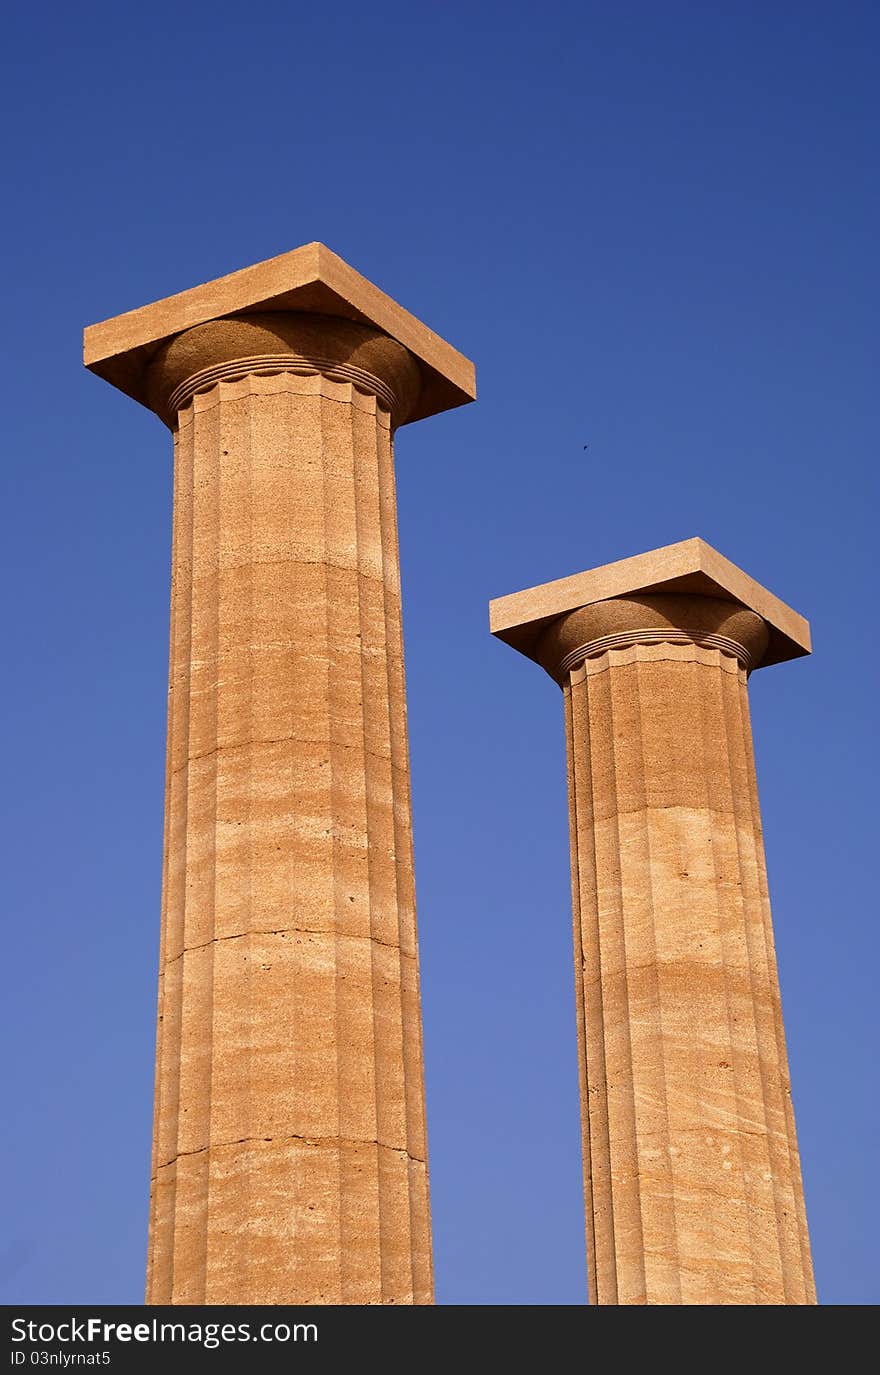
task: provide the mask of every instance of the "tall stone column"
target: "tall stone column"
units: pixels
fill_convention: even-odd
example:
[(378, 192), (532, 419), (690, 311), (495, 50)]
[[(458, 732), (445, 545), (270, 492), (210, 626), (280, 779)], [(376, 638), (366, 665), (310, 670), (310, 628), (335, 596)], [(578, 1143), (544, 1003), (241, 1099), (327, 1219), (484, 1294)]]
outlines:
[(393, 455), (395, 426), (472, 399), (471, 365), (319, 244), (87, 330), (86, 361), (96, 371), (157, 412), (174, 434), (173, 549), (164, 875), (147, 1303), (426, 1304), (433, 1300), (422, 1052)]
[(544, 667), (563, 689), (567, 733), (576, 987), (590, 1296), (598, 1304), (810, 1304), (815, 1296), (784, 1038), (749, 718), (747, 676), (755, 668), (810, 651), (807, 623), (698, 539), (495, 601), (491, 610), (493, 631)]

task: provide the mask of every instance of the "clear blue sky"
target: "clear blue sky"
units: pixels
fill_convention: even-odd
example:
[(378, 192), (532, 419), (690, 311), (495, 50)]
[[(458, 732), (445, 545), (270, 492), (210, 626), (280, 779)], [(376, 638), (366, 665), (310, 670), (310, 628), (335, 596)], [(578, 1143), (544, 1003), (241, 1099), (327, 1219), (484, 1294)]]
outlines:
[(876, 840), (875, 836), (876, 450), (878, 7), (868, 3), (477, 3), (56, 4), (9, 10), (2, 94), (7, 211), (1, 223), (6, 341), (3, 472), (5, 960), (4, 1220), (0, 1257), (0, 1301), (141, 1302), (144, 1271), (162, 824), (171, 484), (170, 437), (154, 417), (80, 368), (81, 326), (320, 238), (477, 362), (479, 403), (400, 431), (397, 450), (438, 1301), (581, 1304), (585, 1295), (562, 706), (554, 684), (486, 632), (489, 598), (698, 533), (812, 620), (815, 656), (756, 674), (751, 694), (790, 1058), (819, 1291), (824, 1303), (876, 1302)]

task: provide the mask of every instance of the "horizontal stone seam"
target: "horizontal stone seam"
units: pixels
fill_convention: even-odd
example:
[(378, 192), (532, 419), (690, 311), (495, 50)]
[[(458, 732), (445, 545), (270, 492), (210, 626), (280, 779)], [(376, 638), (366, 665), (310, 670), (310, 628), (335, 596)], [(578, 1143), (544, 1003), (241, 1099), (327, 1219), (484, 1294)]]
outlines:
[[(320, 354), (310, 355), (272, 353), (260, 355), (250, 355), (205, 367), (192, 374), (177, 385), (167, 398), (165, 405), (169, 414), (177, 414), (191, 404), (196, 411), (214, 408), (214, 401), (206, 407), (199, 406), (199, 398), (210, 395), (219, 384), (248, 382), (246, 395), (259, 397), (267, 394), (266, 388), (253, 388), (253, 379), (277, 377), (319, 377), (324, 380), (350, 386), (364, 396), (375, 398), (375, 408), (382, 404), (387, 411), (392, 411), (399, 401), (392, 388), (377, 374), (351, 363), (326, 357)], [(339, 400), (321, 391), (317, 393), (322, 399)], [(283, 392), (297, 394), (291, 387), (285, 386)]]
[(161, 969), (166, 970), (180, 959), (184, 954), (226, 941), (244, 939), (251, 936), (285, 934), (314, 934), (332, 936), (338, 939), (345, 939), (369, 941), (386, 948), (398, 951), (404, 958), (417, 959), (416, 952), (406, 952), (399, 944), (385, 941), (373, 935), (350, 934), (326, 929), (314, 928), (280, 927), (282, 928), (260, 929), (214, 937), (207, 941), (184, 947), (175, 955), (165, 961)]
[[(675, 1265), (677, 1269), (688, 1274), (705, 1281), (706, 1277), (706, 1267), (704, 1263), (692, 1263), (676, 1258)], [(664, 1261), (668, 1261), (668, 1251), (661, 1248), (645, 1247), (644, 1254)], [(756, 1286), (744, 1279), (743, 1288), (755, 1288), (759, 1294), (772, 1287), (772, 1281), (768, 1278), (764, 1283), (760, 1283)], [(689, 1306), (686, 1302), (684, 1306)]]
[[(723, 1189), (720, 1184), (709, 1184), (704, 1188), (685, 1190), (686, 1196), (690, 1202), (698, 1202), (704, 1193), (727, 1202), (740, 1202), (750, 1216), (763, 1218), (769, 1221), (776, 1214), (773, 1205), (756, 1205)], [(655, 1189), (652, 1182), (649, 1186), (651, 1197), (655, 1199), (671, 1197), (668, 1191)], [(621, 1176), (619, 1183), (632, 1183), (641, 1180), (639, 1176)], [(724, 1180), (729, 1181), (737, 1177), (725, 1171)], [(660, 1251), (659, 1254), (668, 1256), (668, 1251)], [(682, 1194), (677, 1190), (676, 1197), (681, 1198)]]
[[(607, 651), (588, 661), (594, 664), (597, 659), (608, 657), (610, 663), (602, 667), (589, 670), (585, 668), (585, 661), (581, 661), (569, 670), (561, 684), (565, 689), (570, 683), (579, 684), (585, 678), (598, 677), (615, 667), (626, 666), (610, 662), (611, 654), (628, 654), (632, 648), (655, 648), (659, 646), (648, 644)], [(739, 660), (732, 654), (727, 654), (720, 650), (709, 650), (719, 655), (719, 666), (723, 671), (737, 676), (746, 672)], [(680, 656), (660, 654), (641, 661), (647, 663), (657, 663), (664, 662), (679, 663), (702, 662), (695, 659), (686, 659)], [(736, 667), (727, 667), (725, 661)], [(702, 664), (707, 668), (715, 665)], [(695, 649), (703, 646), (693, 645)], [(688, 648), (683, 645), (678, 648)]]
[(401, 775), (405, 772), (392, 762), (391, 754), (385, 755), (374, 751), (364, 750), (359, 746), (332, 740), (318, 740), (293, 736), (285, 736), (276, 738), (261, 738), (218, 746), (202, 754), (189, 756), (186, 761), (170, 771), (172, 777), (184, 770), (191, 764), (224, 752), (246, 749), (250, 746), (269, 745), (280, 743), (288, 743), (323, 746), (330, 750), (344, 750), (357, 752), (389, 764), (393, 772)]
[[(745, 1200), (725, 1190), (718, 1184), (710, 1184), (704, 1189), (687, 1189), (684, 1196), (692, 1203), (699, 1203), (705, 1193), (726, 1203), (737, 1202), (741, 1203), (750, 1216), (769, 1219), (775, 1214), (772, 1206), (746, 1204)], [(651, 1185), (650, 1189), (651, 1197), (655, 1199), (670, 1198), (670, 1193), (665, 1190), (657, 1190)], [(620, 1179), (621, 1183), (635, 1183), (634, 1176)], [(736, 1176), (725, 1174), (725, 1180), (729, 1181)], [(668, 1251), (660, 1250), (657, 1254), (668, 1256)], [(682, 1198), (681, 1194), (677, 1192), (675, 1196)]]
[[(384, 577), (365, 572), (359, 567), (329, 559), (311, 559), (290, 557), (269, 559), (249, 558), (241, 563), (226, 563), (208, 572), (197, 572), (193, 568), (191, 578), (186, 580), (187, 587), (192, 582), (218, 577), (225, 571), (237, 571), (254, 567), (267, 567), (291, 565), (309, 567), (331, 568), (355, 574), (357, 578), (387, 589), (392, 584)], [(392, 591), (400, 591), (396, 586), (392, 586)], [(178, 564), (178, 568), (190, 566)]]
[[(237, 656), (251, 653), (258, 654), (262, 651), (278, 651), (296, 655), (298, 659), (314, 659), (323, 660), (326, 666), (330, 657), (323, 648), (316, 649), (313, 653), (307, 654), (297, 648), (290, 639), (240, 642), (229, 648), (206, 654), (192, 656), (188, 663), (190, 667), (186, 668), (181, 664), (173, 668), (168, 690), (170, 695), (185, 682), (190, 683), (192, 672), (209, 668), (218, 669), (222, 663), (225, 668), (235, 669)], [(364, 647), (361, 652), (364, 659), (377, 659), (383, 655), (383, 647)], [(258, 664), (253, 665), (253, 676), (258, 676), (260, 669)], [(196, 691), (205, 689), (192, 688)]]
[[(166, 1168), (180, 1159), (213, 1150), (227, 1148), (233, 1145), (257, 1142), (269, 1143), (293, 1141), (319, 1147), (336, 1146), (341, 1144), (365, 1146), (375, 1146), (393, 1153), (403, 1155), (412, 1162), (426, 1165), (426, 1159), (412, 1155), (406, 1148), (393, 1147), (379, 1140), (338, 1137), (314, 1137), (292, 1134), (279, 1137), (250, 1137), (221, 1142), (212, 1142), (205, 1146), (188, 1151), (178, 1151), (176, 1155), (164, 1161), (158, 1166), (159, 1170)], [(151, 1177), (155, 1183), (159, 1171)]]
[[(252, 654), (256, 656), (265, 651), (276, 651), (295, 656), (299, 661), (319, 659), (334, 669), (334, 659), (338, 658), (340, 651), (336, 646), (327, 653), (326, 647), (319, 642), (314, 650), (305, 651), (289, 637), (278, 639), (257, 639), (236, 641), (228, 647), (193, 655), (187, 662), (191, 667), (187, 669), (181, 661), (172, 666), (172, 675), (169, 681), (169, 694), (184, 680), (189, 681), (189, 675), (192, 671), (218, 667), (221, 663), (235, 667), (235, 661), (243, 655)], [(358, 647), (362, 659), (378, 661), (382, 657), (388, 657), (384, 646), (367, 644)], [(259, 665), (254, 663), (254, 672), (258, 671)]]
[[(676, 1128), (673, 1133), (673, 1147), (676, 1139), (683, 1137), (697, 1137), (704, 1138), (709, 1135), (716, 1137), (726, 1134), (764, 1139), (770, 1136), (786, 1137), (785, 1128), (752, 1129), (735, 1123), (726, 1124), (722, 1123), (708, 1127)], [(659, 1129), (649, 1132), (640, 1129), (640, 1137), (648, 1142), (655, 1138), (665, 1140), (665, 1132)], [(628, 1171), (618, 1170), (620, 1177), (634, 1178), (651, 1173), (648, 1169), (641, 1171), (637, 1169)], [(620, 1091), (631, 1092), (631, 1082), (625, 1082), (618, 1087)], [(591, 1083), (588, 1087), (591, 1094), (601, 1090)], [(750, 1162), (746, 1168), (753, 1173), (759, 1168)], [(772, 1205), (768, 1205), (768, 1211), (773, 1211)], [(613, 1087), (610, 1092), (619, 1091)], [(606, 1084), (604, 1090), (609, 1091)]]
[[(192, 405), (196, 395), (205, 396), (215, 387), (236, 385), (245, 378), (218, 381), (203, 392), (195, 392), (183, 409), (176, 412), (178, 423), (176, 429), (187, 428), (195, 422), (195, 415), (200, 415), (222, 404), (261, 396), (291, 394), (327, 400), (343, 406), (356, 406), (366, 414), (374, 416), (383, 429), (391, 429), (389, 407), (375, 393), (358, 389), (353, 382), (333, 382), (337, 386), (350, 386), (358, 396), (371, 396), (377, 404), (374, 408), (360, 406), (353, 400), (328, 395), (322, 391), (302, 390), (286, 387), (277, 390), (243, 391), (240, 396), (224, 398), (218, 395), (217, 399), (195, 409)], [(262, 375), (266, 377), (288, 377), (319, 376), (326, 380), (323, 373), (300, 374), (280, 371)], [(383, 424), (381, 418), (388, 416), (389, 424)], [(181, 416), (187, 421), (185, 425), (180, 424)], [(258, 372), (246, 376), (261, 376)]]
[[(705, 1194), (715, 1197), (726, 1203), (732, 1202), (732, 1196), (730, 1191), (710, 1182), (696, 1186), (685, 1188), (679, 1185), (676, 1189), (676, 1198), (683, 1201), (697, 1201)], [(760, 1208), (753, 1210), (747, 1200), (735, 1199), (743, 1203), (747, 1211), (769, 1216), (773, 1210), (769, 1208)], [(682, 1224), (679, 1233), (681, 1234), (687, 1230), (687, 1224)]]
[[(585, 986), (603, 988), (606, 980), (618, 980), (632, 973), (641, 973), (652, 969), (669, 970), (698, 968), (702, 972), (720, 974), (725, 970), (735, 976), (746, 977), (749, 973), (747, 966), (743, 965), (733, 967), (715, 962), (702, 961), (692, 957), (681, 956), (676, 958), (666, 957), (647, 962), (629, 963), (623, 968), (613, 969), (607, 968), (604, 974), (585, 980)], [(763, 996), (773, 996), (775, 991), (768, 980), (763, 991)], [(586, 959), (582, 954), (582, 962), (586, 967)]]
[[(667, 804), (651, 803), (643, 806), (607, 812), (586, 811), (591, 820), (603, 821), (625, 816), (646, 815), (653, 812), (674, 811), (707, 813), (737, 820), (741, 817), (742, 813), (734, 808), (719, 807), (710, 805), (695, 806), (684, 803), (673, 803)], [(743, 823), (746, 829), (753, 830), (751, 823)]]

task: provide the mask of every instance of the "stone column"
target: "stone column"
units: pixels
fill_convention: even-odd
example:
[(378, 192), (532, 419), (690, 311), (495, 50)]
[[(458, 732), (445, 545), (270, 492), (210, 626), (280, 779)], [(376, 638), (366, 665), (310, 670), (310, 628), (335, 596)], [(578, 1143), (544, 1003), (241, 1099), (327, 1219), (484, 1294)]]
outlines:
[(815, 1296), (781, 1013), (746, 689), (749, 670), (809, 649), (807, 624), (700, 541), (689, 542), (493, 603), (493, 628), (551, 673), (563, 690), (568, 758), (576, 987), (590, 1296), (598, 1304), (809, 1304)]
[[(206, 303), (210, 317), (193, 324), (180, 309), (141, 359), (139, 394), (173, 429), (175, 457), (165, 850), (147, 1303), (425, 1304), (433, 1301), (422, 1053), (392, 431), (423, 408), (439, 355), (422, 356), (365, 320), (365, 305), (396, 329), (362, 282), (359, 319), (293, 308), (311, 299), (303, 292), (266, 311), (264, 265), (245, 271), (261, 309), (230, 317), (228, 278)], [(328, 250), (315, 269), (324, 284)]]

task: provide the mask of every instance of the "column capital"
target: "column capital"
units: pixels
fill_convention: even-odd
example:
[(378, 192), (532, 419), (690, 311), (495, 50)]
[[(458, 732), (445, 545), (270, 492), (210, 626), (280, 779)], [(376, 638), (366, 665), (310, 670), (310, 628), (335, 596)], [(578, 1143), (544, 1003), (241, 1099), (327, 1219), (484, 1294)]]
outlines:
[(267, 312), (217, 319), (186, 330), (161, 347), (148, 366), (146, 377), (146, 402), (173, 430), (179, 414), (197, 393), (204, 392), (224, 381), (235, 381), (250, 374), (265, 376), (285, 372), (303, 375), (320, 374), (335, 382), (348, 382), (364, 394), (371, 395), (389, 412), (393, 428), (407, 421), (418, 402), (422, 388), (422, 374), (414, 356), (394, 339), (366, 326), (342, 318), (303, 313)]
[(575, 663), (608, 649), (634, 643), (685, 642), (712, 645), (736, 656), (748, 670), (811, 653), (810, 631), (807, 621), (702, 540), (694, 538), (494, 600), (490, 604), (491, 632), (543, 667), (559, 681)]
[(761, 664), (770, 638), (765, 620), (740, 604), (720, 598), (685, 593), (660, 595), (642, 594), (632, 597), (609, 599), (579, 608), (553, 620), (535, 644), (534, 657), (554, 679), (564, 686), (569, 672), (587, 660), (613, 650), (636, 645), (687, 644), (716, 649), (736, 659), (747, 672)]
[(322, 244), (316, 242), (87, 328), (84, 334), (84, 365), (169, 422), (178, 389), (192, 377), (208, 386), (223, 378), (195, 375), (233, 362), (236, 354), (252, 365), (249, 370), (279, 371), (310, 366), (375, 391), (390, 409), (395, 401), (397, 424), (424, 418), (472, 401), (476, 394), (473, 364)]

